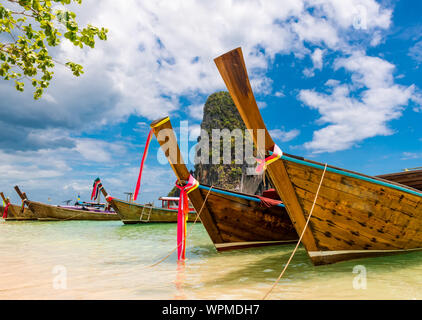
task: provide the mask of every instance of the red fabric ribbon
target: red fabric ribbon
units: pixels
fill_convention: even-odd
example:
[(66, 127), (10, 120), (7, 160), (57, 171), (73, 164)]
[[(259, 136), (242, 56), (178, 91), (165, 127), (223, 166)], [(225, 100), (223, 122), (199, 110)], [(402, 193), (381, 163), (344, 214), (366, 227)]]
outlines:
[(188, 194), (199, 186), (198, 180), (194, 179), (192, 175), (190, 175), (189, 179), (187, 184), (183, 186), (179, 186), (176, 181), (176, 186), (180, 191), (178, 210), (177, 229), (177, 242), (178, 256), (178, 260), (185, 260), (186, 240), (186, 225), (188, 217), (189, 209), (189, 205)]
[(98, 185), (100, 182), (101, 181), (97, 178), (94, 182), (93, 188), (91, 196), (91, 200), (93, 200), (95, 195), (96, 195)]
[(260, 204), (264, 207), (270, 208), (271, 207), (276, 206), (283, 203), (281, 200), (277, 200), (261, 196), (257, 196), (260, 200), (261, 201)]
[(6, 219), (8, 215), (8, 210), (10, 206), (10, 202), (8, 203), (7, 203), (5, 208), (4, 211), (3, 215), (3, 219)]
[(136, 201), (136, 199), (137, 199), (140, 187), (142, 174), (144, 164), (148, 151), (152, 135), (153, 131), (153, 129), (151, 129), (148, 135), (144, 151), (141, 163), (140, 168), (139, 174), (135, 190), (133, 197), (133, 200)]

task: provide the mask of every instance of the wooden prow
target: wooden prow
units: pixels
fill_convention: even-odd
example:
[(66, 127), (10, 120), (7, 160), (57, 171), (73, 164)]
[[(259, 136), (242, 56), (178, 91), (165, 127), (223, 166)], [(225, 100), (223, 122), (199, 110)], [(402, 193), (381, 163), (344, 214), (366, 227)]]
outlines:
[[(253, 131), (252, 134), (255, 145), (258, 141), (258, 129), (265, 129), (265, 151), (272, 150), (274, 146), (274, 142), (271, 137), (266, 127), (259, 110), (250, 84), (241, 48), (237, 48), (222, 55), (214, 60), (221, 75), (233, 100), (247, 128)], [(301, 234), (306, 223), (300, 204), (285, 167), (282, 161), (277, 161), (267, 167), (267, 170), (273, 182), (278, 193), (286, 206), (290, 218), (295, 227), (298, 234)], [(311, 232), (308, 228), (304, 234), (302, 242), (308, 251), (315, 251), (317, 247)]]
[(106, 200), (107, 200), (108, 194), (103, 186), (102, 185), (101, 191)]
[(10, 201), (4, 196), (3, 192), (0, 192), (0, 195), (2, 199), (6, 205), (9, 204)]
[(19, 197), (23, 200), (27, 200), (26, 194), (23, 194), (19, 188), (20, 187), (16, 186), (14, 188), (17, 193), (18, 193)]
[[(165, 117), (151, 123), (151, 128), (153, 128), (155, 135), (173, 170), (179, 182), (188, 180), (190, 175), (189, 171), (184, 163), (169, 117)], [(214, 243), (222, 243), (223, 241), (215, 225), (215, 222), (209, 212), (206, 203), (203, 207), (204, 199), (199, 189), (197, 188), (189, 193), (189, 198), (198, 214), (203, 206), (200, 216), (202, 223), (206, 229), (210, 237)]]

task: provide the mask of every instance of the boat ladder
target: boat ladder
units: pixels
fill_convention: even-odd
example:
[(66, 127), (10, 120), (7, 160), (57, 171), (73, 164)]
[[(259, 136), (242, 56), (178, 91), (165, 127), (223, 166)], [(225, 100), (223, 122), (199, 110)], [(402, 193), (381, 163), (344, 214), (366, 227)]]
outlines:
[[(149, 222), (151, 214), (153, 207), (154, 206), (143, 206), (142, 213), (141, 211), (140, 221), (143, 222)], [(146, 212), (144, 212), (146, 208), (147, 208), (147, 211), (149, 207), (149, 209), (148, 213)], [(146, 217), (147, 218), (143, 219), (144, 215), (144, 213)]]

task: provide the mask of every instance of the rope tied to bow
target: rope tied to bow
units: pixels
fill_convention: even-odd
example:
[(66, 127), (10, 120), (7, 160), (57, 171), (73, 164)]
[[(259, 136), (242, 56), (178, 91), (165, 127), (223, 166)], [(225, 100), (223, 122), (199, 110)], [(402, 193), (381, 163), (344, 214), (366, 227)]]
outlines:
[(309, 223), (315, 206), (316, 202), (318, 198), (319, 192), (323, 182), (327, 167), (327, 164), (325, 164), (325, 167), (323, 172), (321, 178), (318, 188), (316, 192), (314, 200), (306, 222), (298, 241), (295, 248), (292, 253), (290, 257), (283, 270), (273, 285), (264, 296), (263, 299), (264, 300), (266, 299), (275, 287), (277, 285), (284, 274), (286, 270), (294, 256), (301, 242)]
[(188, 182), (183, 186), (178, 185), (180, 184), (176, 180), (176, 186), (180, 191), (179, 201), (178, 205), (177, 226), (177, 230), (178, 260), (185, 260), (186, 240), (186, 226), (188, 217), (189, 209), (189, 205), (188, 194), (192, 191), (199, 187), (199, 182), (190, 174)]

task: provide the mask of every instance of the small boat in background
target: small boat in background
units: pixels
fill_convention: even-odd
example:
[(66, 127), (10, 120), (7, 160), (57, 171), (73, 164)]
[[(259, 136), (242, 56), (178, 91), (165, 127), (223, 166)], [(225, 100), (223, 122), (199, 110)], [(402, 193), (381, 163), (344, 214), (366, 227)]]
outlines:
[(422, 191), (401, 184), (335, 167), (283, 153), (273, 141), (264, 123), (252, 91), (241, 49), (237, 48), (215, 59), (219, 71), (246, 126), (252, 134), (255, 145), (258, 140), (258, 130), (265, 130), (265, 149), (269, 163), (266, 169), (277, 191), (285, 205), (298, 234), (303, 236), (302, 241), (314, 265), (327, 264), (357, 258), (394, 254), (422, 250)]
[[(156, 207), (152, 204), (139, 204), (130, 201), (126, 201), (109, 196), (104, 188), (102, 188), (102, 192), (106, 199), (122, 221), (125, 224), (154, 223), (173, 223), (177, 222), (178, 204), (178, 198), (168, 197), (161, 197), (162, 203), (162, 207)], [(188, 222), (194, 222), (196, 218), (196, 213), (194, 208), (191, 208), (188, 215)]]
[(395, 173), (380, 175), (376, 177), (395, 182), (411, 187), (415, 189), (422, 190), (422, 169), (406, 169), (405, 171)]
[(15, 189), (19, 196), (33, 213), (35, 214), (38, 220), (42, 221), (87, 220), (100, 221), (104, 221), (119, 220), (118, 215), (113, 211), (107, 209), (103, 210), (92, 208), (73, 206), (56, 206), (28, 200), (27, 195), (21, 192), (18, 186), (15, 186)]
[[(3, 192), (0, 192), (0, 195), (2, 199), (6, 206), (2, 206), (0, 207), (1, 215), (7, 221), (24, 221), (37, 220), (37, 216), (28, 208), (26, 208), (22, 206), (11, 204), (9, 199), (4, 196)], [(5, 210), (7, 210), (6, 214)]]
[[(218, 251), (254, 247), (268, 245), (277, 245), (296, 242), (298, 238), (297, 234), (290, 220), (283, 204), (278, 200), (225, 190), (220, 188), (200, 184), (197, 188), (188, 193), (189, 198), (196, 210), (200, 215), (201, 221)], [(174, 132), (169, 117), (153, 121), (151, 126), (179, 182), (185, 183), (191, 176), (182, 158)]]

